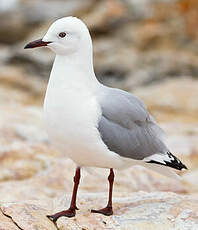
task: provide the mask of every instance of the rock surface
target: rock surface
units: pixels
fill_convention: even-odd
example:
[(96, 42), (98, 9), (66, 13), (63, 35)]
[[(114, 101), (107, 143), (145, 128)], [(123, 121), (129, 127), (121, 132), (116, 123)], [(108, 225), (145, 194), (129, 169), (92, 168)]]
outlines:
[[(90, 210), (94, 207), (99, 208), (104, 205), (102, 201), (106, 199), (106, 194), (100, 193), (92, 193), (80, 194), (80, 198), (78, 200), (78, 206), (80, 209), (77, 213), (76, 217), (70, 219), (68, 218), (60, 218), (57, 222), (57, 228), (62, 230), (67, 229), (74, 229), (78, 230), (87, 229), (132, 229), (143, 230), (147, 229), (151, 230), (170, 230), (175, 229), (196, 230), (198, 227), (198, 207), (197, 205), (198, 199), (192, 196), (187, 196), (177, 195), (173, 193), (153, 192), (154, 193), (140, 192), (135, 193), (114, 193), (114, 215), (110, 217), (104, 216), (103, 215), (90, 213)], [(28, 200), (24, 202), (16, 203), (5, 203), (1, 205), (1, 211), (4, 215), (0, 216), (4, 222), (3, 224), (4, 229), (8, 229), (8, 227), (13, 227), (10, 229), (27, 229), (31, 230), (42, 229), (55, 230), (56, 226), (46, 217), (47, 214), (56, 212), (65, 208), (69, 201), (69, 197), (61, 196), (57, 199), (53, 200)]]
[[(44, 49), (40, 49), (35, 51), (24, 51), (23, 48), (26, 43), (32, 40), (43, 36), (51, 22), (60, 17), (70, 15), (74, 15), (83, 19), (87, 24), (94, 39), (95, 62), (95, 67), (97, 75), (103, 82), (113, 86), (118, 86), (130, 90), (143, 85), (151, 84), (166, 78), (171, 78), (187, 76), (191, 76), (197, 78), (198, 67), (197, 48), (197, 18), (195, 9), (197, 9), (198, 5), (196, 0), (190, 0), (166, 1), (162, 0), (156, 1), (152, 0), (142, 1), (125, 0), (121, 1), (117, 0), (88, 0), (84, 1), (76, 0), (67, 0), (69, 1), (57, 0), (52, 1), (46, 0), (29, 1), (17, 0), (3, 1), (10, 2), (8, 6), (0, 6), (0, 17), (1, 21), (0, 34), (0, 40), (3, 52), (0, 55), (3, 64), (8, 65), (23, 66), (25, 70), (34, 74), (47, 78), (54, 55)], [(6, 46), (7, 42), (13, 46)]]

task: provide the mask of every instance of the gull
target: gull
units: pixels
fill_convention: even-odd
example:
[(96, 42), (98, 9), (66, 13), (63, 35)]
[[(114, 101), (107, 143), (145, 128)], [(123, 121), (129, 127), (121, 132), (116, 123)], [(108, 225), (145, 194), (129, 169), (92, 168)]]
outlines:
[(91, 210), (91, 212), (107, 215), (113, 215), (112, 200), (112, 196), (114, 177), (114, 173), (113, 169), (124, 169), (138, 164), (154, 170), (172, 178), (176, 178), (176, 173), (171, 171), (170, 167), (179, 170), (187, 169), (185, 165), (176, 157), (172, 154), (164, 142), (163, 137), (163, 132), (154, 119), (148, 112), (144, 103), (135, 96), (123, 90), (105, 86), (98, 81), (94, 72), (92, 41), (88, 28), (80, 19), (71, 16), (56, 20), (49, 28), (43, 38), (29, 43), (24, 47), (25, 49), (45, 46), (51, 49), (56, 54), (48, 84), (44, 104), (44, 116), (46, 125), (46, 129), (50, 140), (56, 147), (60, 151), (64, 152), (66, 156), (73, 160), (77, 164), (74, 180), (74, 184), (71, 202), (69, 209), (47, 216), (55, 223), (61, 216), (71, 217), (75, 216), (77, 208), (76, 201), (78, 187), (80, 180), (80, 171), (82, 167), (93, 167), (106, 168), (110, 169), (110, 173), (108, 177), (109, 185), (109, 199), (106, 207), (98, 210)]

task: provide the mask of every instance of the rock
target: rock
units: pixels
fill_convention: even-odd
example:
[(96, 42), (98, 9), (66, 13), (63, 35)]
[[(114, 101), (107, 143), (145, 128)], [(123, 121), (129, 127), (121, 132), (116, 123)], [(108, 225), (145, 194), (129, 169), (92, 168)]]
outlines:
[[(8, 66), (6, 67), (1, 68), (0, 74), (1, 88), (0, 95), (1, 93), (1, 99), (4, 103), (3, 104), (11, 104), (12, 102), (16, 103), (29, 104), (35, 104), (41, 101), (42, 96), (43, 98), (45, 87), (46, 89), (46, 84), (44, 80), (40, 79), (39, 80), (33, 75), (25, 73), (23, 69), (18, 67), (19, 68), (13, 67)], [(6, 103), (5, 103), (5, 99), (7, 100)]]
[(92, 10), (82, 15), (83, 19), (93, 33), (108, 33), (113, 30), (115, 25), (117, 28), (117, 26), (123, 17), (127, 14), (124, 3), (117, 0), (110, 0), (106, 1), (102, 0), (97, 2), (93, 5)]
[[(198, 185), (197, 181), (198, 175), (198, 170), (196, 167), (194, 170), (190, 171), (183, 176), (183, 177), (185, 180), (186, 181), (191, 184), (191, 187), (195, 190), (193, 191), (197, 191), (198, 189)], [(197, 167), (197, 164), (196, 165)]]
[[(89, 0), (82, 4), (80, 0), (70, 1), (48, 1), (41, 0), (34, 2), (28, 2), (18, 1), (18, 5), (7, 13), (12, 14), (14, 26), (8, 24), (10, 19), (5, 20), (6, 25), (4, 29), (10, 30), (2, 34), (8, 39), (12, 39), (20, 42), (9, 49), (9, 55), (3, 55), (3, 59), (6, 63), (19, 66), (23, 65), (26, 71), (33, 73), (42, 77), (48, 77), (54, 55), (45, 49), (40, 49), (36, 51), (24, 51), (23, 47), (27, 42), (40, 37), (45, 33), (54, 15), (61, 16), (69, 14), (80, 16), (88, 25), (94, 39), (95, 61), (95, 65), (97, 74), (100, 79), (110, 85), (130, 90), (140, 86), (150, 84), (154, 81), (159, 81), (165, 78), (190, 75), (196, 77), (198, 62), (196, 51), (197, 46), (196, 41), (189, 37), (188, 28), (194, 28), (194, 24), (190, 25), (189, 18), (185, 24), (183, 17), (189, 17), (197, 3), (193, 0), (188, 3), (183, 3), (186, 1), (166, 1), (162, 0), (156, 1), (151, 0), (145, 1), (132, 1), (128, 0), (120, 2), (116, 0), (102, 1)], [(17, 20), (15, 18), (17, 14), (12, 12), (12, 10), (19, 12), (22, 18), (17, 19), (23, 21), (18, 22), (21, 27), (27, 27), (27, 31), (22, 33), (20, 28), (13, 30), (12, 27), (16, 27)], [(14, 31), (24, 38), (14, 38), (13, 31)], [(2, 14), (3, 24), (5, 18)], [(8, 34), (12, 31), (12, 37)], [(194, 22), (196, 17), (192, 16)], [(40, 10), (44, 8), (47, 11)]]
[(178, 6), (179, 11), (183, 18), (184, 18), (186, 31), (189, 36), (195, 38), (197, 38), (198, 36), (197, 30), (194, 28), (197, 28), (197, 23), (198, 19), (197, 14), (195, 14), (198, 8), (198, 2), (195, 0), (189, 0), (191, 1), (185, 0), (183, 0), (178, 2), (179, 8)]
[(3, 214), (11, 218), (14, 224), (15, 223), (18, 228), (16, 229), (25, 229), (36, 230), (38, 229), (43, 230), (41, 229), (55, 230), (56, 228), (54, 224), (50, 221), (48, 220), (46, 216), (47, 212), (46, 208), (48, 207), (49, 209), (49, 202), (45, 201), (46, 202), (42, 207), (43, 201), (39, 201), (40, 206), (34, 200), (34, 202), (15, 204), (17, 203), (9, 203), (2, 205), (1, 210)]
[(3, 214), (0, 210), (0, 229), (3, 230), (9, 230), (7, 229), (12, 230), (19, 230), (19, 229), (13, 221), (9, 218), (4, 215)]
[[(60, 194), (60, 190), (56, 187), (56, 189), (49, 188), (42, 185), (41, 180), (39, 180), (39, 175), (38, 173), (38, 177), (32, 180), (32, 179), (21, 180), (17, 181), (16, 179), (0, 183), (0, 190), (3, 195), (1, 199), (0, 204), (4, 203), (17, 202), (21, 202), (29, 200), (43, 200), (55, 197)], [(53, 186), (52, 184), (51, 187)]]
[(1, 22), (0, 35), (0, 42), (9, 43), (14, 43), (17, 41), (23, 40), (32, 30), (43, 23), (47, 21), (48, 22), (54, 19), (55, 14), (57, 19), (66, 15), (71, 15), (88, 10), (93, 3), (93, 0), (86, 0), (86, 3), (79, 0), (65, 1), (60, 0), (52, 1), (41, 0), (35, 1), (25, 1), (19, 0), (12, 3), (8, 4), (3, 1), (0, 6), (0, 18)]
[[(133, 194), (128, 194), (124, 193), (117, 196), (115, 194), (114, 203), (114, 216), (110, 217), (104, 217), (99, 214), (93, 215), (86, 211), (93, 208), (100, 208), (105, 205), (104, 201), (101, 206), (101, 201), (107, 197), (102, 194), (89, 194), (89, 197), (84, 196), (80, 202), (79, 200), (81, 211), (78, 212), (78, 218), (76, 218), (75, 224), (81, 228), (89, 229), (93, 228), (99, 228), (104, 229), (108, 228), (117, 229), (146, 229), (149, 225), (149, 229), (160, 229), (159, 223), (163, 223), (162, 230), (166, 225), (166, 229), (176, 226), (180, 227), (180, 229), (187, 229), (187, 227), (193, 227), (195, 230), (198, 223), (197, 222), (197, 208), (196, 204), (197, 200), (193, 198), (191, 202), (189, 197), (181, 197), (171, 193), (148, 193), (141, 192)], [(69, 220), (66, 224), (64, 219), (58, 219), (58, 225), (61, 229), (70, 228), (74, 226), (74, 222)], [(63, 201), (58, 204), (62, 204), (62, 208), (66, 205)], [(92, 199), (95, 201), (93, 205)], [(56, 208), (56, 202), (54, 206)], [(97, 201), (99, 203), (97, 206)]]
[[(159, 82), (164, 79), (185, 76), (197, 77), (197, 71), (198, 62), (196, 50), (197, 42), (189, 35), (187, 25), (190, 27), (188, 18), (188, 23), (184, 23), (183, 16), (188, 17), (196, 3), (192, 0), (186, 5), (187, 9), (185, 9), (185, 1), (166, 1), (162, 0), (156, 1), (151, 0), (147, 1), (111, 1), (99, 1), (89, 0), (82, 4), (79, 0), (65, 2), (61, 1), (47, 2), (49, 1), (40, 0), (35, 2), (20, 3), (13, 9), (22, 11), (25, 19), (23, 19), (30, 29), (26, 33), (22, 33), (18, 30), (23, 39), (18, 39), (19, 43), (13, 46), (8, 50), (4, 47), (4, 51), (1, 55), (3, 64), (21, 66), (29, 73), (43, 77), (48, 78), (54, 56), (48, 49), (42, 49), (27, 51), (23, 50), (24, 45), (28, 42), (43, 36), (53, 18), (51, 12), (58, 9), (81, 17), (88, 25), (94, 40), (95, 60), (95, 67), (98, 78), (103, 82), (111, 86), (123, 88), (129, 91), (141, 86), (150, 85), (154, 82)], [(48, 9), (53, 8), (53, 11), (47, 9), (45, 13), (39, 11), (41, 5)], [(59, 11), (56, 15), (63, 15)], [(15, 36), (9, 36), (12, 40)], [(16, 14), (12, 14), (14, 18)], [(58, 5), (61, 4), (61, 9)], [(194, 23), (191, 27), (194, 27)]]
[(8, 46), (4, 45), (2, 45), (0, 44), (1, 53), (0, 54), (0, 66), (1, 66), (5, 65), (8, 60), (12, 58), (13, 54)]
[[(139, 193), (114, 193), (114, 215), (109, 217), (98, 214), (89, 213), (92, 208), (100, 208), (104, 206), (108, 195), (101, 193), (95, 193), (79, 194), (78, 205), (80, 209), (77, 213), (76, 217), (72, 218), (60, 218), (57, 222), (58, 228), (63, 230), (70, 229), (132, 229), (172, 229), (177, 228), (183, 230), (191, 229), (196, 230), (198, 226), (198, 215), (197, 204), (198, 200), (197, 196), (183, 196), (172, 193), (154, 192), (156, 193), (137, 192)], [(57, 199), (53, 200), (36, 200), (17, 203), (5, 203), (1, 205), (1, 209), (4, 215), (8, 216), (21, 229), (28, 229), (32, 230), (41, 229), (57, 229), (52, 222), (46, 218), (46, 214), (50, 214), (67, 208), (70, 197), (61, 196)]]
[[(197, 80), (189, 79), (184, 79), (179, 79), (179, 81), (175, 79), (171, 80), (167, 80), (161, 83), (152, 85), (152, 86), (144, 88), (143, 90), (137, 89), (134, 93), (138, 96), (145, 102), (156, 118), (164, 122), (170, 120), (175, 121), (179, 121), (191, 123), (197, 122), (197, 114), (198, 108), (195, 102), (197, 95), (198, 90), (197, 89)], [(161, 110), (163, 114), (160, 118), (160, 112)]]

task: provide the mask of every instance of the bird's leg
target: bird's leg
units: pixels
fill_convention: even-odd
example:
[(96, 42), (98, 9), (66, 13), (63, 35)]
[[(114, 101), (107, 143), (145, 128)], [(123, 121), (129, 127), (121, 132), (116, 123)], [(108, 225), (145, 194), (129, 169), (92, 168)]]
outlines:
[(76, 213), (76, 209), (77, 211), (78, 209), (76, 205), (76, 200), (78, 187), (80, 179), (80, 167), (78, 167), (77, 166), (76, 171), (74, 178), (74, 184), (72, 197), (69, 209), (65, 210), (64, 210), (53, 215), (47, 215), (47, 217), (55, 223), (57, 220), (59, 218), (63, 216), (70, 217), (74, 217)]
[(98, 213), (103, 214), (107, 216), (109, 216), (113, 214), (112, 203), (112, 193), (113, 189), (114, 175), (113, 169), (111, 167), (110, 172), (110, 173), (108, 177), (109, 185), (109, 198), (107, 206), (105, 208), (97, 210), (91, 210), (92, 213)]

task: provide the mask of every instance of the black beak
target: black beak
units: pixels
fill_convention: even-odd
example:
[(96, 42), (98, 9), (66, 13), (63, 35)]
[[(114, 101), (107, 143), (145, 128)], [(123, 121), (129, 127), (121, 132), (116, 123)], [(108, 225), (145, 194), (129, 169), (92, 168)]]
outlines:
[(52, 42), (45, 42), (41, 40), (43, 39), (39, 39), (37, 40), (36, 40), (27, 44), (24, 48), (24, 49), (33, 48), (41, 47), (46, 46)]

